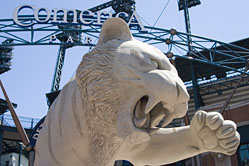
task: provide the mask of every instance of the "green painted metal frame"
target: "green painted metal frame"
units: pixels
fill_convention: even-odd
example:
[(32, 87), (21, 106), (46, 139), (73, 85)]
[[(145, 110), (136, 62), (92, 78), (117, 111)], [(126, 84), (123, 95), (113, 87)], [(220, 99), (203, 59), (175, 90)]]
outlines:
[[(149, 31), (146, 33), (142, 33), (134, 26), (130, 26), (131, 30), (133, 34), (133, 36), (149, 44), (154, 45), (158, 45), (160, 44), (165, 45), (167, 40), (168, 49), (164, 52), (173, 52), (175, 57), (187, 59), (220, 67), (224, 68), (241, 73), (249, 74), (237, 69), (230, 66), (232, 64), (241, 64), (246, 65), (249, 57), (249, 49), (215, 40), (195, 35), (175, 31), (175, 33), (172, 33), (172, 28), (171, 30), (154, 27), (144, 26)], [(84, 41), (78, 42), (73, 43), (74, 46), (86, 46), (91, 47), (95, 45), (99, 34), (102, 27), (93, 24), (89, 26), (82, 25), (80, 29), (66, 28), (58, 28), (58, 24), (45, 23), (41, 24), (35, 24), (30, 27), (20, 27), (14, 23), (13, 19), (0, 19), (0, 42), (8, 39), (12, 39), (13, 43), (4, 45), (16, 46), (49, 45), (72, 45), (72, 43), (67, 43), (57, 40), (53, 42), (49, 42), (51, 35), (57, 35), (66, 32), (72, 32), (81, 34), (84, 37), (92, 37), (94, 43), (84, 43)], [(34, 18), (30, 15), (25, 15), (21, 17), (22, 22), (27, 22), (34, 21)], [(191, 37), (192, 41), (192, 51), (188, 51), (188, 37)], [(208, 56), (202, 55), (204, 51), (208, 52)], [(224, 49), (216, 49), (221, 46)], [(223, 59), (219, 59), (222, 55)]]

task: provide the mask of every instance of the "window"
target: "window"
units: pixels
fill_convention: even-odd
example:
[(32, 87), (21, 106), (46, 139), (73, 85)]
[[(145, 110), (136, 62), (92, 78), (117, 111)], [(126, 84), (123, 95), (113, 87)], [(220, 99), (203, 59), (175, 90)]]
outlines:
[(249, 166), (249, 144), (244, 144), (240, 146), (239, 150), (240, 162), (240, 166)]

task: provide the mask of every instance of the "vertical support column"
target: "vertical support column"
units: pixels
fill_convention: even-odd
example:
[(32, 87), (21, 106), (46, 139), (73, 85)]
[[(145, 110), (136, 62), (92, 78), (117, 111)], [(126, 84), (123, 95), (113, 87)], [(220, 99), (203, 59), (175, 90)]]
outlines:
[(1, 154), (2, 156), (2, 147), (3, 135), (3, 131), (1, 127), (0, 130), (0, 166), (2, 165)]
[[(198, 95), (198, 83), (197, 81), (195, 72), (193, 63), (190, 59), (190, 67), (192, 78), (193, 90), (194, 94), (195, 108), (196, 109), (198, 109), (200, 107), (200, 103)], [(187, 0), (184, 0), (184, 14), (185, 20), (186, 32), (189, 34), (191, 34), (191, 30), (190, 23), (189, 13), (187, 4)], [(191, 52), (193, 51), (193, 49), (191, 45), (192, 45), (192, 40), (190, 36), (187, 36), (188, 47), (188, 51)]]
[(215, 166), (232, 166), (231, 161), (231, 160), (230, 156), (218, 153), (211, 153), (211, 156), (214, 158), (215, 162)]
[(23, 144), (19, 143), (19, 153), (18, 166), (21, 166), (21, 162), (22, 152), (22, 145)]
[[(183, 0), (184, 10), (185, 24), (186, 28), (186, 32), (189, 34), (191, 34), (191, 30), (190, 21), (188, 8), (187, 4), (187, 0)], [(192, 40), (190, 36), (187, 36), (188, 46), (188, 50), (191, 51), (192, 51), (192, 46), (191, 48)]]
[[(192, 82), (194, 95), (195, 108), (196, 110), (200, 107), (200, 103), (198, 93), (198, 84), (195, 73), (194, 66), (192, 61), (189, 61), (191, 73), (192, 78)], [(188, 9), (187, 0), (183, 0), (184, 12), (185, 21), (186, 31), (189, 34), (191, 34), (191, 30), (190, 23), (189, 13)], [(192, 166), (201, 166), (201, 162), (200, 155), (197, 156), (192, 158), (191, 157)], [(192, 40), (190, 36), (187, 36), (188, 48), (188, 54), (193, 51), (192, 44)]]
[(66, 47), (65, 45), (61, 45), (59, 51), (56, 64), (53, 80), (51, 91), (51, 92), (58, 91), (59, 89), (61, 76), (62, 70), (64, 63), (65, 55)]
[(194, 66), (192, 61), (191, 60), (189, 61), (191, 73), (192, 79), (193, 90), (194, 94), (195, 110), (199, 109), (200, 107), (199, 92), (198, 83), (196, 77)]
[(33, 127), (34, 119), (32, 117), (31, 122), (31, 129), (33, 129)]
[(2, 114), (1, 121), (1, 125), (0, 123), (1, 126), (5, 124), (3, 123), (4, 119), (4, 114)]

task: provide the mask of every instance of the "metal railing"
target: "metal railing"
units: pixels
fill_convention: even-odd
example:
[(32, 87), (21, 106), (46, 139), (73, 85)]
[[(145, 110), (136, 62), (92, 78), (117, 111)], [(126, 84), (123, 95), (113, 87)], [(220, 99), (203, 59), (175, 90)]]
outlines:
[[(28, 129), (32, 129), (36, 126), (35, 125), (41, 120), (37, 118), (33, 118), (18, 116), (23, 127), (23, 128)], [(0, 116), (0, 125), (2, 125), (12, 127), (16, 127), (14, 123), (13, 118), (12, 119), (11, 115), (7, 114), (3, 114), (1, 115)]]

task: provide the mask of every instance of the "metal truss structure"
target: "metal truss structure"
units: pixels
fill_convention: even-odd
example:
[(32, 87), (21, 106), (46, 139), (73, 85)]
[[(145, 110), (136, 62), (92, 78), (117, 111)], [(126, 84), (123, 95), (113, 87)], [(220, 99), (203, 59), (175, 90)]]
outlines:
[[(234, 88), (238, 82), (240, 78), (239, 78), (237, 74), (236, 76), (232, 76), (221, 79), (218, 81), (210, 81), (207, 83), (203, 84), (199, 84), (200, 88), (199, 89), (199, 94), (202, 96), (208, 95), (216, 93), (219, 95), (220, 95), (225, 91), (229, 90), (234, 89)], [(242, 80), (239, 85), (240, 87), (244, 87), (249, 85), (249, 77), (247, 74)], [(193, 88), (190, 88), (188, 91), (189, 94), (192, 99), (194, 94), (193, 92)]]
[[(180, 32), (178, 32), (174, 29), (165, 29), (146, 26), (144, 27), (149, 31), (145, 33), (141, 33), (135, 27), (131, 27), (133, 36), (151, 45), (164, 44), (168, 44), (168, 49), (166, 52), (169, 58), (172, 58), (172, 54), (176, 57), (208, 64), (243, 73), (243, 71), (238, 70), (237, 67), (232, 67), (236, 64), (241, 64), (241, 68), (247, 64), (247, 60), (249, 56), (249, 49), (215, 40), (203, 37)], [(12, 40), (13, 42), (9, 43), (4, 41), (0, 46), (11, 46), (44, 45), (64, 45), (68, 47), (77, 46), (86, 46), (90, 47), (95, 45), (99, 35), (101, 28), (100, 26), (67, 25), (63, 26), (59, 26), (55, 24), (40, 24), (29, 27), (21, 27), (15, 24), (12, 19), (0, 19), (0, 42), (6, 40)], [(188, 51), (188, 45), (187, 38), (191, 36), (193, 52)], [(23, 22), (28, 21), (32, 21), (32, 16), (23, 16)], [(68, 42), (66, 39), (63, 40), (59, 38), (66, 37), (71, 36), (73, 40)], [(50, 37), (55, 35), (56, 40)], [(88, 40), (90, 36), (91, 40)]]
[[(179, 32), (175, 29), (168, 29), (146, 26), (147, 32), (141, 32), (137, 25), (130, 25), (133, 36), (142, 41), (152, 45), (159, 45), (165, 47), (165, 53), (170, 59), (175, 60), (176, 66), (180, 76), (184, 81), (192, 84), (191, 79), (185, 72), (190, 62), (194, 64), (194, 68), (197, 68), (196, 79), (209, 80), (214, 74), (218, 79), (226, 77), (226, 72), (232, 71), (249, 75), (249, 73), (240, 70), (248, 64), (249, 48), (240, 46), (235, 43), (227, 43), (187, 33)], [(57, 91), (59, 90), (60, 78), (62, 71), (66, 49), (76, 46), (82, 46), (93, 47), (96, 43), (101, 29), (100, 25), (93, 24), (89, 25), (75, 24), (56, 24), (45, 22), (41, 23), (37, 23), (29, 27), (22, 27), (16, 24), (13, 19), (0, 19), (0, 43), (1, 41), (0, 48), (7, 48), (15, 46), (50, 45), (60, 46), (51, 92)], [(119, 1), (115, 2), (115, 3), (111, 1), (88, 10), (97, 11), (112, 6), (120, 6)], [(35, 21), (34, 15), (19, 15), (19, 21), (25, 24)], [(127, 3), (132, 3), (131, 8), (127, 9), (128, 12), (135, 9), (133, 1), (127, 1)], [(38, 16), (42, 20), (47, 19), (43, 14)], [(104, 22), (106, 18), (102, 17), (100, 22)], [(64, 19), (58, 15), (58, 21)], [(223, 69), (221, 73), (217, 73), (218, 69)], [(72, 16), (68, 15), (68, 20), (72, 19)], [(202, 69), (203, 70), (198, 70), (198, 66)], [(189, 43), (190, 38), (191, 39), (191, 43)], [(204, 66), (199, 64), (206, 64)], [(189, 49), (190, 45), (191, 44), (191, 49)]]

